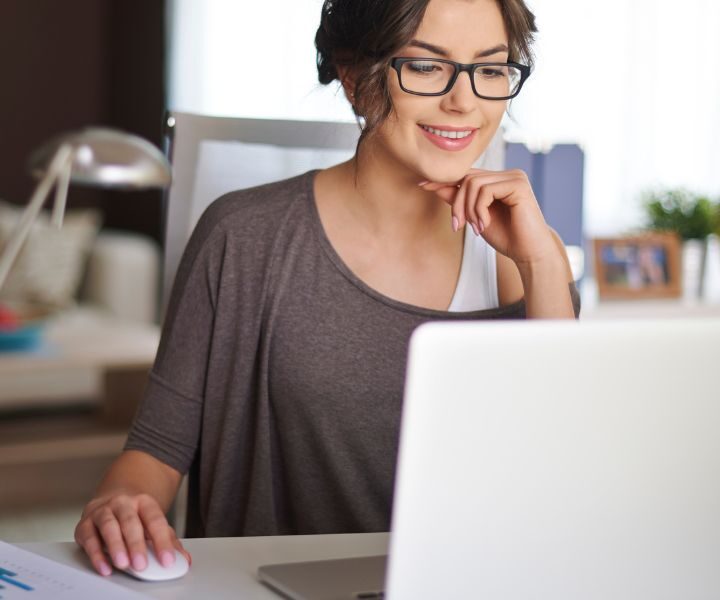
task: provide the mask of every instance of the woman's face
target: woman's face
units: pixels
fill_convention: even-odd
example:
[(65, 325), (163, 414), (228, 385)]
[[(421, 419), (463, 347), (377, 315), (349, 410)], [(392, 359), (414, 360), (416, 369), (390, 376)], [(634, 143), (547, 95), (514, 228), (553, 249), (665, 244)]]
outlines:
[[(506, 101), (480, 99), (474, 95), (468, 73), (460, 73), (452, 89), (444, 96), (420, 96), (405, 92), (400, 88), (397, 72), (390, 68), (388, 82), (394, 111), (379, 128), (372, 144), (374, 155), (382, 158), (382, 164), (403, 169), (413, 178), (440, 182), (460, 180), (487, 147), (499, 125), (506, 107)], [(505, 62), (508, 58), (508, 40), (500, 10), (495, 0), (431, 0), (420, 26), (411, 43), (399, 52), (398, 56), (424, 58), (442, 58), (464, 63), (489, 62)], [(457, 136), (461, 139), (448, 139), (448, 135)]]

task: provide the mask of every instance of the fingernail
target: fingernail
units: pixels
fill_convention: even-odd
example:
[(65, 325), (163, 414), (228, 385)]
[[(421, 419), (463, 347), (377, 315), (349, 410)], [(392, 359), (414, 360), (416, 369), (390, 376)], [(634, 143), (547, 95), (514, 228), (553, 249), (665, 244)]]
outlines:
[(485, 227), (482, 221), (483, 220), (478, 220), (478, 225), (479, 233), (482, 233), (485, 229)]
[(120, 552), (115, 555), (114, 562), (117, 567), (123, 569), (129, 567), (129, 560), (127, 554), (124, 552)]
[(455, 216), (453, 216), (452, 223), (452, 227), (454, 232), (457, 232), (459, 228), (459, 221), (457, 217)]
[(168, 568), (174, 565), (175, 561), (175, 557), (173, 553), (166, 551), (162, 551), (160, 557), (160, 561), (164, 568)]
[(102, 576), (107, 576), (111, 575), (112, 571), (111, 567), (106, 563), (102, 562), (98, 564), (99, 568), (99, 569)]
[(147, 559), (142, 554), (138, 553), (133, 553), (132, 558), (132, 564), (134, 569), (138, 571), (144, 570), (147, 566)]
[(471, 222), (470, 224), (476, 236), (479, 236), (480, 234), (480, 230), (479, 232), (478, 228), (475, 223)]
[(422, 181), (418, 183), (418, 186), (423, 186), (430, 182), (428, 181)]

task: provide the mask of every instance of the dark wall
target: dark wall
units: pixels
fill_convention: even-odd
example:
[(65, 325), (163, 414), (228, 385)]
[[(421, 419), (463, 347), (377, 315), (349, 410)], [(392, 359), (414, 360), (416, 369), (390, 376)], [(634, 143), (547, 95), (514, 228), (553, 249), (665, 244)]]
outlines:
[[(33, 150), (54, 134), (91, 125), (105, 125), (136, 133), (159, 145), (165, 98), (165, 0), (0, 0), (0, 198), (17, 203), (26, 203), (36, 183), (26, 172), (26, 160)], [(71, 188), (68, 200), (69, 207), (95, 206), (103, 210), (106, 226), (144, 232), (159, 240), (161, 236), (161, 195), (157, 191), (122, 193), (76, 187)]]

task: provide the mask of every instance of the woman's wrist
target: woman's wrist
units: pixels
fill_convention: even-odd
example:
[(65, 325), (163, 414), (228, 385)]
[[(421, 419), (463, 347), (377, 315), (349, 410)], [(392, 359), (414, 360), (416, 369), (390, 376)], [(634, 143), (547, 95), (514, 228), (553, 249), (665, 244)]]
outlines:
[(516, 264), (519, 271), (524, 290), (526, 309), (526, 317), (531, 318), (574, 318), (574, 311), (570, 294), (568, 276), (568, 268), (565, 260), (558, 250), (557, 255), (549, 255), (540, 260), (517, 262)]
[(567, 267), (565, 258), (559, 250), (557, 246), (553, 245), (545, 254), (538, 258), (530, 260), (519, 260), (515, 261), (517, 268), (526, 291), (528, 286), (539, 280), (554, 279), (558, 277), (566, 282)]

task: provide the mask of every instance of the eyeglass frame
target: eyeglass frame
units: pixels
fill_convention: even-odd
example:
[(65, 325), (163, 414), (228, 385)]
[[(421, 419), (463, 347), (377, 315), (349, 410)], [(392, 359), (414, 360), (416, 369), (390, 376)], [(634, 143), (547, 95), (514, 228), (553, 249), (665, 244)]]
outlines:
[[(479, 98), (489, 100), (508, 100), (516, 97), (520, 92), (525, 82), (531, 74), (531, 69), (529, 66), (514, 62), (486, 62), (465, 64), (447, 59), (416, 57), (395, 57), (391, 59), (390, 65), (397, 73), (399, 85), (404, 92), (421, 96), (441, 96), (447, 94), (454, 86), (461, 72), (467, 72), (469, 77), (473, 93)], [(454, 68), (454, 74), (443, 91), (437, 92), (418, 92), (409, 90), (403, 85), (401, 71), (403, 64), (418, 61), (428, 61), (439, 62), (452, 65)], [(484, 96), (478, 93), (475, 84), (473, 73), (475, 69), (483, 66), (507, 66), (517, 68), (520, 72), (520, 81), (517, 89), (512, 95), (501, 97), (492, 97)]]

